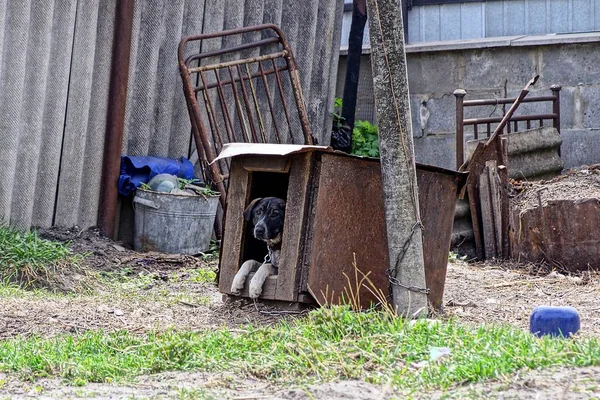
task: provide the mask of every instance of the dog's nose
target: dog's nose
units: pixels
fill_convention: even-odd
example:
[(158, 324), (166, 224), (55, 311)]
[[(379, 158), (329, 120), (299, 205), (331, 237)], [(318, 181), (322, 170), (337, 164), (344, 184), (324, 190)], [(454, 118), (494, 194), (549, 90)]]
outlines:
[(261, 237), (264, 236), (265, 232), (265, 228), (262, 226), (256, 226), (254, 230), (255, 236)]

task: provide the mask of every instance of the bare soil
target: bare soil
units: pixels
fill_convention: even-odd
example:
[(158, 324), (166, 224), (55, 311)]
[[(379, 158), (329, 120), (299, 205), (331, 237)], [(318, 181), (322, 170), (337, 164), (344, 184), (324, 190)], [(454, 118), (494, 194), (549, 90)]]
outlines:
[(566, 200), (577, 201), (587, 199), (600, 199), (600, 164), (580, 167), (569, 170), (566, 174), (560, 175), (549, 180), (533, 181), (512, 181), (514, 192), (514, 196), (512, 200), (512, 206), (524, 211), (534, 208), (547, 205), (548, 201), (555, 200)]
[[(220, 326), (235, 327), (245, 323), (270, 324), (281, 318), (276, 309), (250, 303), (224, 304), (214, 283), (196, 283), (186, 278), (196, 269), (216, 269), (216, 262), (188, 256), (169, 256), (156, 253), (137, 253), (92, 231), (54, 230), (40, 232), (45, 237), (70, 242), (74, 251), (89, 254), (88, 261), (94, 269), (108, 275), (122, 273), (134, 278), (140, 274), (152, 277), (148, 282), (126, 293), (75, 294), (71, 296), (39, 296), (35, 294), (0, 298), (3, 311), (0, 315), (0, 338), (31, 334), (52, 335), (65, 332), (80, 332), (90, 329), (118, 330), (125, 329), (135, 332), (168, 328), (197, 330)], [(453, 317), (470, 324), (505, 323), (527, 330), (529, 314), (536, 305), (569, 305), (577, 308), (582, 318), (581, 336), (600, 336), (600, 275), (593, 271), (566, 276), (543, 265), (505, 263), (471, 264), (455, 260), (448, 266), (444, 311), (435, 317), (443, 319)], [(228, 374), (210, 374), (194, 372), (175, 372), (141, 377), (130, 385), (90, 384), (82, 388), (67, 386), (55, 379), (24, 382), (10, 376), (1, 376), (0, 398), (24, 398), (41, 397), (50, 399), (99, 398), (106, 399), (135, 398), (296, 399), (369, 399), (403, 398), (407, 394), (391, 392), (390, 388), (357, 381), (331, 383), (306, 387), (279, 387), (262, 380)], [(449, 395), (453, 398), (513, 398), (534, 399), (587, 398), (600, 395), (600, 368), (593, 368), (526, 371), (500, 381), (490, 381), (456, 388), (450, 393), (425, 393), (411, 394), (416, 398), (438, 398)]]

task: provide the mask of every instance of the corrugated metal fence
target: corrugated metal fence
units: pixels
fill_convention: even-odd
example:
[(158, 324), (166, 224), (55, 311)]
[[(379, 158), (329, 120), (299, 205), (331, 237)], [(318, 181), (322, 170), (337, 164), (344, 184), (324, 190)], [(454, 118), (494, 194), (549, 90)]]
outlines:
[[(0, 2), (0, 138), (0, 215), (17, 227), (62, 225), (86, 227), (95, 225), (97, 220), (109, 84), (116, 0), (36, 0), (10, 1)], [(343, 0), (305, 0), (298, 2), (274, 0), (136, 0), (135, 7), (123, 154), (189, 157), (192, 146), (189, 121), (177, 68), (176, 48), (182, 36), (268, 22), (280, 25), (288, 37), (299, 63), (303, 88), (313, 132), (323, 142), (328, 142), (328, 118), (332, 103), (338, 57)]]

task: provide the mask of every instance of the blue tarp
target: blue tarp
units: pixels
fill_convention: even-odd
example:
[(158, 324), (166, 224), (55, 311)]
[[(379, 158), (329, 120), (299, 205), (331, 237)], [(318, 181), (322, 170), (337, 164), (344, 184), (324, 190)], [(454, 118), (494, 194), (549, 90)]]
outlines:
[(142, 183), (146, 183), (153, 177), (161, 173), (168, 173), (184, 179), (194, 179), (194, 169), (192, 164), (187, 158), (183, 157), (179, 160), (159, 157), (143, 156), (133, 157), (135, 156), (121, 156), (121, 170), (118, 185), (119, 194), (126, 196), (130, 194)]

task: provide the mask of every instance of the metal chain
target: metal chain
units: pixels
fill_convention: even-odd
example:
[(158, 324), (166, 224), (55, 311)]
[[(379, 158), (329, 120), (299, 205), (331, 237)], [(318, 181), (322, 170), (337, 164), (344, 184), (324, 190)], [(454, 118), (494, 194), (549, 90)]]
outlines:
[[(390, 268), (386, 270), (386, 275), (388, 278), (390, 286), (399, 286), (413, 292), (422, 293), (427, 295), (431, 292), (429, 288), (421, 288), (414, 286), (405, 285), (399, 281), (396, 277), (392, 276), (393, 271), (394, 273), (398, 268), (403, 259), (410, 244), (417, 227), (419, 227), (423, 232), (424, 228), (421, 221), (416, 221), (411, 230), (411, 235), (407, 239), (403, 245), (400, 253), (399, 254), (394, 269)], [(392, 292), (391, 287), (390, 288), (390, 297)]]

